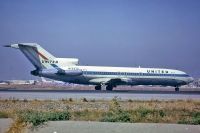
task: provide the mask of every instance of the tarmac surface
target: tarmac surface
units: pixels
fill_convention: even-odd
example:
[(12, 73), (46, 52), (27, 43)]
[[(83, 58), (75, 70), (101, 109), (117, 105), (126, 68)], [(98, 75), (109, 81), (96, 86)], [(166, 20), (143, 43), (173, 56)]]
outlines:
[(31, 90), (17, 89), (19, 90), (13, 89), (1, 89), (0, 92), (0, 99), (11, 99), (13, 98), (23, 100), (23, 99), (32, 100), (36, 99), (41, 100), (57, 100), (65, 98), (81, 99), (84, 98), (88, 99), (105, 100), (109, 100), (114, 98), (118, 98), (122, 100), (126, 100), (130, 99), (135, 100), (200, 100), (200, 91), (182, 91), (178, 92), (172, 91), (161, 91), (155, 90), (157, 91), (151, 90), (123, 90), (105, 91), (85, 90), (45, 90), (39, 89), (35, 90)]
[(8, 118), (0, 118), (0, 133), (4, 133), (8, 130), (11, 125), (13, 121), (12, 119)]
[(93, 122), (75, 121), (50, 121), (45, 125), (34, 130), (27, 130), (27, 132), (32, 133), (134, 133), (132, 132), (139, 133), (200, 133), (200, 126), (198, 125), (188, 125), (172, 124), (144, 123), (119, 123), (99, 122)]

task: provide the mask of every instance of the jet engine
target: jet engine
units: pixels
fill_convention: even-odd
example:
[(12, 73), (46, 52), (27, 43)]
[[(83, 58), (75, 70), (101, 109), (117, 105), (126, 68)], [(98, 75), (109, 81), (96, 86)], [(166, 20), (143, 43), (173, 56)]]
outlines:
[(56, 74), (56, 75), (60, 75), (73, 76), (78, 76), (82, 75), (83, 72), (80, 70), (68, 70), (58, 69), (60, 70), (54, 69), (45, 69), (41, 70), (35, 70), (31, 71), (31, 74), (35, 76), (51, 76), (52, 74), (52, 76)]

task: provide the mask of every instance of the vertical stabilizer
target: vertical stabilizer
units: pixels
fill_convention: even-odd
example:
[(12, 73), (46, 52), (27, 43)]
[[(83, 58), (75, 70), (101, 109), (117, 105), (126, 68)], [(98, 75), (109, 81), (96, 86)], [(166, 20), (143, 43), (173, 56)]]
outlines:
[(72, 66), (78, 65), (78, 62), (79, 60), (75, 58), (57, 58), (55, 57), (44, 49), (39, 45), (36, 43), (19, 43), (17, 44), (5, 45), (5, 47), (9, 47), (13, 48), (20, 49), (22, 52), (29, 60), (35, 67), (37, 70), (48, 69), (61, 69), (61, 67)]
[(50, 64), (56, 62), (55, 60), (54, 62), (55, 57), (44, 49), (39, 45), (35, 43), (20, 43), (18, 44), (6, 45), (6, 47), (10, 47), (18, 49), (20, 49), (22, 52), (29, 60), (35, 67), (35, 68), (39, 70), (44, 69), (52, 68), (54, 67)]

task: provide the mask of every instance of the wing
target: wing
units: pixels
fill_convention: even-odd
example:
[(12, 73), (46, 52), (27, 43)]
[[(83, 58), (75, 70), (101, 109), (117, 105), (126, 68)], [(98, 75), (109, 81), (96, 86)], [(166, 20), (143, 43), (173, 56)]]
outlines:
[(91, 79), (89, 82), (93, 84), (102, 84), (109, 85), (107, 84), (117, 85), (121, 85), (129, 83), (133, 83), (133, 80), (129, 78), (94, 78), (96, 79)]

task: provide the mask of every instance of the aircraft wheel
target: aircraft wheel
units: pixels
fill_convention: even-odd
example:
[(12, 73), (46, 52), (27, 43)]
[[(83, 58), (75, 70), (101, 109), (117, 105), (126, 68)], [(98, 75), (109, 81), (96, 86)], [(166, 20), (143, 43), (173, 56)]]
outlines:
[(176, 87), (175, 90), (177, 93), (179, 91), (179, 87)]
[(113, 90), (113, 86), (111, 85), (107, 85), (106, 88), (107, 91), (112, 91)]
[(96, 87), (95, 85), (95, 90), (101, 90), (101, 85), (97, 85)]

